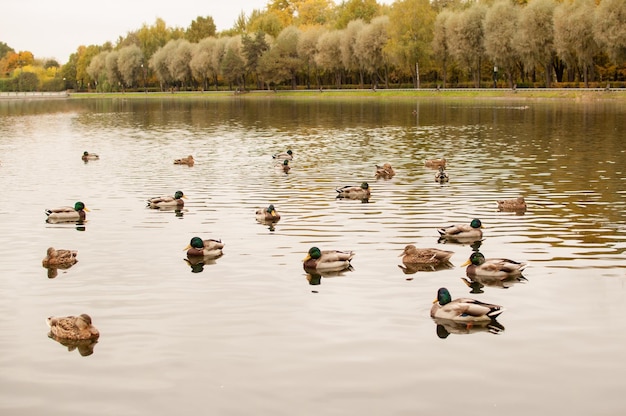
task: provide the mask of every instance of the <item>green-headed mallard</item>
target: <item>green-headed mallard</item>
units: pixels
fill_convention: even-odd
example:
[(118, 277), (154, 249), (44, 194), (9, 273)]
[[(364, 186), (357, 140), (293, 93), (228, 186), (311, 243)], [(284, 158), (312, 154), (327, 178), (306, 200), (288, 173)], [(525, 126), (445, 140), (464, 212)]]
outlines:
[(256, 212), (256, 220), (260, 222), (275, 222), (279, 221), (281, 217), (279, 213), (277, 213), (273, 204), (270, 204), (267, 208), (263, 209), (258, 209)]
[(433, 248), (422, 248), (418, 249), (415, 245), (410, 244), (406, 246), (400, 255), (402, 258), (402, 262), (406, 264), (432, 264), (434, 265), (446, 263), (454, 253), (453, 251), (449, 251)]
[(277, 153), (271, 156), (275, 159), (282, 160), (292, 160), (293, 158), (293, 154), (292, 150), (288, 150), (285, 152)]
[(50, 268), (67, 268), (73, 265), (77, 262), (77, 250), (71, 250), (61, 249), (57, 250), (50, 246), (47, 250), (47, 255), (42, 261), (43, 267)]
[(486, 303), (470, 298), (459, 298), (452, 300), (450, 293), (446, 288), (440, 288), (437, 294), (437, 298), (433, 303), (430, 313), (431, 318), (447, 319), (457, 322), (483, 322), (493, 320), (504, 311), (503, 306)]
[(435, 168), (437, 168), (441, 166), (445, 168), (446, 166), (446, 160), (445, 158), (441, 158), (439, 159), (428, 159), (424, 162), (426, 167)]
[(449, 175), (445, 172), (445, 168), (443, 166), (439, 166), (438, 170), (435, 175), (435, 181), (440, 182), (448, 182), (449, 180)]
[(444, 227), (437, 230), (441, 237), (460, 240), (477, 240), (482, 238), (482, 232), (481, 228), (483, 228), (482, 223), (479, 219), (474, 219), (468, 224), (457, 224)]
[(183, 199), (187, 199), (181, 190), (176, 191), (173, 197), (167, 196), (156, 197), (148, 199), (148, 207), (156, 209), (163, 207), (183, 207), (184, 203)]
[(82, 160), (85, 161), (93, 160), (97, 160), (99, 159), (99, 155), (98, 154), (87, 152), (89, 151), (84, 151), (82, 156)]
[(361, 200), (365, 200), (369, 199), (371, 195), (368, 182), (364, 182), (359, 186), (345, 186), (341, 188), (337, 188), (336, 191), (338, 193), (337, 198), (357, 199)]
[(49, 317), (46, 322), (50, 328), (51, 334), (56, 337), (62, 339), (76, 340), (97, 339), (100, 335), (98, 330), (92, 325), (92, 321), (90, 316), (86, 314), (82, 314), (78, 316), (56, 317)]
[(468, 260), (461, 265), (461, 267), (467, 266), (466, 271), (467, 276), (471, 278), (473, 276), (482, 276), (489, 277), (501, 280), (505, 280), (520, 277), (527, 264), (524, 262), (519, 262), (504, 258), (485, 258), (483, 254), (477, 251), (473, 251)]
[(174, 160), (174, 164), (183, 165), (193, 166), (195, 162), (195, 161), (192, 155), (190, 155), (184, 158), (176, 159)]
[(220, 257), (223, 253), (222, 249), (226, 245), (221, 240), (211, 239), (204, 240), (199, 237), (193, 237), (190, 241), (190, 243), (186, 246), (184, 250), (187, 250), (187, 256), (192, 257), (209, 257), (213, 258)]
[(280, 170), (285, 173), (287, 173), (289, 172), (291, 168), (289, 165), (289, 160), (287, 159), (286, 158), (283, 162), (275, 165), (276, 169)]
[(501, 211), (525, 211), (527, 207), (524, 197), (517, 197), (519, 198), (502, 200), (497, 200), (498, 209)]
[(75, 203), (74, 207), (66, 206), (50, 209), (45, 210), (47, 217), (47, 222), (53, 223), (56, 222), (65, 222), (84, 221), (86, 218), (86, 212), (89, 212), (84, 203), (79, 201)]
[(377, 165), (376, 166), (375, 178), (391, 179), (395, 174), (395, 171), (389, 163), (386, 163), (381, 166)]
[(350, 267), (350, 260), (354, 257), (355, 253), (352, 251), (326, 250), (321, 250), (317, 247), (311, 247), (308, 252), (306, 257), (303, 260), (303, 265), (305, 269), (309, 269), (321, 271), (339, 271)]

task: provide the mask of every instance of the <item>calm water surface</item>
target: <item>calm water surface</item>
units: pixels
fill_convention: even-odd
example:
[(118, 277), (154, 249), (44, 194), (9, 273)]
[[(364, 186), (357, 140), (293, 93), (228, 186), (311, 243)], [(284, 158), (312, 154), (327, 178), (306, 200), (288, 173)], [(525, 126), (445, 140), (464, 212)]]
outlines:
[[(447, 413), (525, 415), (533, 414), (620, 415), (626, 411), (626, 359), (626, 186), (625, 105), (611, 102), (577, 103), (521, 101), (304, 101), (249, 99), (215, 100), (101, 100), (38, 102), (0, 102), (0, 243), (0, 415), (169, 415), (173, 414), (260, 415), (409, 415)], [(524, 281), (503, 287), (467, 287), (461, 265), (473, 250), (469, 245), (439, 243), (436, 228), (476, 217), (486, 226), (480, 250), (488, 257), (505, 257), (529, 262)], [(470, 296), (506, 307), (498, 321), (505, 329), (496, 335), (475, 327), (469, 334), (443, 332), (429, 316), (430, 307), (440, 286), (448, 287), (454, 297)], [(89, 313), (102, 335), (89, 356), (47, 338), (46, 316)], [(324, 249), (354, 249), (353, 269), (333, 276), (309, 276), (302, 268), (302, 258), (313, 244)], [(398, 256), (406, 244), (454, 250), (451, 269), (406, 273)], [(184, 247), (194, 235), (222, 239), (226, 244), (223, 257), (193, 269), (184, 260)], [(90, 210), (86, 224), (46, 224), (44, 209), (83, 201)], [(79, 263), (50, 279), (41, 263), (48, 246), (78, 250)], [(182, 212), (146, 209), (146, 199), (181, 189), (189, 197)], [(373, 194), (369, 202), (337, 200), (334, 188), (368, 181)], [(451, 182), (440, 186), (423, 160), (445, 155)], [(498, 212), (495, 200), (525, 195), (529, 207), (525, 213)], [(273, 202), (283, 219), (272, 228), (255, 221), (254, 211)], [(291, 148), (295, 155), (289, 175), (275, 169), (271, 154)], [(392, 180), (375, 180), (374, 166), (389, 161), (398, 173)], [(195, 167), (176, 166), (172, 160), (194, 154)], [(84, 163), (79, 156), (86, 150), (100, 154), (101, 160)]]

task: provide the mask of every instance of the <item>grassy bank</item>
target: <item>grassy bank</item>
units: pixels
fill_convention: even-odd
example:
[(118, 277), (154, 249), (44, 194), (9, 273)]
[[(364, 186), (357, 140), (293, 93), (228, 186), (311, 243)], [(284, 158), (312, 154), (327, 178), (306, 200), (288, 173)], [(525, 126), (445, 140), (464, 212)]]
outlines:
[(544, 99), (585, 101), (606, 100), (615, 100), (626, 101), (626, 89), (614, 89), (610, 90), (596, 89), (519, 89), (515, 90), (507, 89), (450, 89), (388, 90), (380, 89), (375, 91), (368, 89), (360, 90), (347, 89), (343, 90), (304, 90), (252, 91), (244, 93), (236, 93), (232, 91), (184, 92), (155, 92), (145, 93), (141, 92), (119, 93), (76, 93), (70, 94), (70, 98), (75, 99), (113, 98), (122, 99), (140, 99), (189, 98), (199, 99), (230, 98), (236, 97), (242, 99), (265, 98), (296, 98), (301, 99), (342, 98), (401, 99), (427, 98), (432, 99), (500, 99), (523, 100)]

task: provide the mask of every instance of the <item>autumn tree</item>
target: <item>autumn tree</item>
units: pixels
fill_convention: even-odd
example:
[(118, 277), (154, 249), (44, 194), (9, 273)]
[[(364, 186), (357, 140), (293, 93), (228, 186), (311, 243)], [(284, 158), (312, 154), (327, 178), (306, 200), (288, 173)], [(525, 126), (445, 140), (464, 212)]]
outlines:
[(242, 89), (245, 89), (245, 60), (241, 50), (242, 48), (241, 36), (234, 36), (229, 39), (225, 47), (223, 58), (220, 64), (220, 72), (229, 85), (229, 88), (232, 89), (233, 84)]
[(349, 73), (353, 72), (359, 74), (359, 87), (363, 89), (364, 83), (365, 64), (362, 59), (362, 55), (357, 54), (355, 50), (357, 46), (357, 40), (367, 24), (361, 19), (356, 19), (349, 22), (346, 28), (342, 32), (340, 47), (341, 53), (341, 61), (345, 70)]
[(217, 46), (217, 38), (213, 37), (208, 37), (201, 40), (194, 49), (193, 57), (189, 63), (193, 78), (200, 83), (203, 90), (209, 90), (209, 80), (213, 80), (217, 73), (213, 73), (211, 63), (211, 57), (214, 52), (214, 50)]
[(109, 51), (105, 51), (100, 53), (92, 58), (89, 65), (86, 70), (86, 71), (96, 88), (97, 90), (99, 84), (102, 89), (104, 86), (104, 82), (106, 82), (106, 57), (109, 53)]
[(135, 45), (131, 45), (120, 49), (118, 57), (118, 68), (122, 81), (128, 88), (138, 84), (138, 81), (142, 74), (141, 75), (143, 60), (143, 55), (139, 46)]
[(173, 45), (172, 46), (167, 56), (167, 66), (172, 80), (180, 82), (181, 87), (188, 85), (192, 78), (191, 69), (189, 65), (193, 55), (193, 48), (191, 43), (185, 39), (178, 39), (169, 42)]
[(377, 0), (348, 0), (346, 1), (342, 1), (336, 8), (336, 12), (337, 16), (335, 22), (335, 27), (338, 29), (346, 28), (349, 22), (357, 19), (361, 19), (367, 23), (369, 23), (372, 19), (380, 14), (380, 7), (376, 1)]
[(446, 88), (447, 78), (447, 71), (451, 54), (448, 48), (449, 39), (448, 26), (449, 28), (448, 20), (453, 16), (453, 12), (448, 10), (442, 10), (437, 16), (435, 20), (433, 29), (432, 52), (435, 59), (440, 63), (442, 70), (442, 74), (443, 88)]
[[(390, 22), (388, 30), (389, 34), (388, 50), (393, 57), (395, 62), (403, 72), (411, 74), (416, 88), (419, 84), (418, 75), (419, 63), (423, 66), (430, 61), (435, 21), (437, 16), (435, 11), (428, 0), (397, 0), (392, 4), (389, 16)], [(407, 10), (412, 11), (407, 14)]]
[(468, 8), (460, 12), (454, 13), (447, 21), (447, 47), (451, 54), (459, 63), (464, 65), (469, 70), (476, 88), (480, 88), (481, 72), (481, 64), (485, 53), (484, 46), (484, 37), (483, 22), (487, 11), (486, 6), (480, 3), (474, 3)]
[(341, 50), (340, 46), (342, 35), (342, 30), (333, 30), (324, 33), (320, 36), (317, 47), (317, 53), (315, 57), (315, 61), (318, 66), (334, 74), (336, 87), (340, 89), (342, 81), (342, 70), (343, 66), (341, 60)]
[(553, 15), (556, 4), (554, 0), (532, 0), (524, 7), (522, 7), (519, 15), (518, 28), (514, 43), (519, 54), (526, 68), (532, 70), (538, 67), (543, 68), (546, 87), (550, 87), (552, 78), (552, 70), (553, 60), (556, 55), (554, 47), (554, 38)]
[(595, 38), (612, 61), (617, 64), (623, 64), (626, 59), (626, 0), (602, 0), (595, 10), (594, 25), (593, 24)]
[(266, 38), (266, 34), (262, 31), (257, 31), (253, 37), (246, 34), (242, 35), (242, 51), (246, 59), (246, 72), (254, 76), (257, 84), (257, 88), (260, 88), (258, 76), (258, 69), (260, 57), (270, 48), (269, 44)]
[(296, 2), (296, 8), (297, 14), (294, 18), (294, 24), (301, 28), (313, 26), (323, 26), (328, 24), (332, 21), (334, 8), (334, 4), (332, 0), (301, 0)]
[(306, 76), (307, 89), (311, 87), (311, 72), (313, 72), (313, 77), (315, 81), (317, 88), (321, 88), (318, 65), (315, 60), (315, 56), (317, 53), (317, 47), (319, 39), (326, 30), (321, 26), (311, 26), (301, 32), (298, 42), (297, 50), (300, 58), (305, 68)]
[(193, 43), (197, 43), (203, 39), (209, 37), (214, 37), (216, 34), (216, 26), (212, 17), (210, 16), (204, 17), (198, 16), (195, 20), (191, 22), (190, 26), (186, 29), (185, 33), (185, 37), (188, 41)]
[(387, 68), (388, 60), (385, 50), (385, 46), (388, 40), (388, 36), (389, 16), (380, 16), (375, 18), (360, 31), (356, 39), (355, 54), (362, 63), (366, 71), (370, 73), (372, 80), (373, 87), (376, 88), (379, 80), (383, 80), (387, 88), (388, 86), (388, 72)]
[(517, 30), (517, 17), (519, 13), (519, 7), (514, 4), (509, 0), (499, 0), (488, 9), (485, 16), (484, 27), (485, 33), (484, 38), (485, 52), (494, 64), (494, 78), (496, 75), (496, 69), (505, 73), (508, 81), (509, 87), (513, 89), (514, 81), (514, 74), (519, 61), (519, 57), (514, 42)]
[(122, 79), (118, 64), (119, 52), (117, 51), (111, 51), (106, 55), (105, 64), (106, 77), (111, 88), (114, 89), (116, 85), (123, 88)]

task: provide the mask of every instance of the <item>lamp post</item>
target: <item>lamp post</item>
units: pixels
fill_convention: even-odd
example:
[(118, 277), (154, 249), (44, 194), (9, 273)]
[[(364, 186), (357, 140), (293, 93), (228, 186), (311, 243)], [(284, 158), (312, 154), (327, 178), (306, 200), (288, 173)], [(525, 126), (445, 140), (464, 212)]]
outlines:
[(143, 80), (144, 93), (147, 93), (146, 84), (146, 68), (145, 70), (144, 65), (142, 62), (141, 66), (142, 70)]
[(494, 66), (493, 71), (493, 78), (494, 88), (497, 88), (497, 77), (498, 67), (496, 66)]

